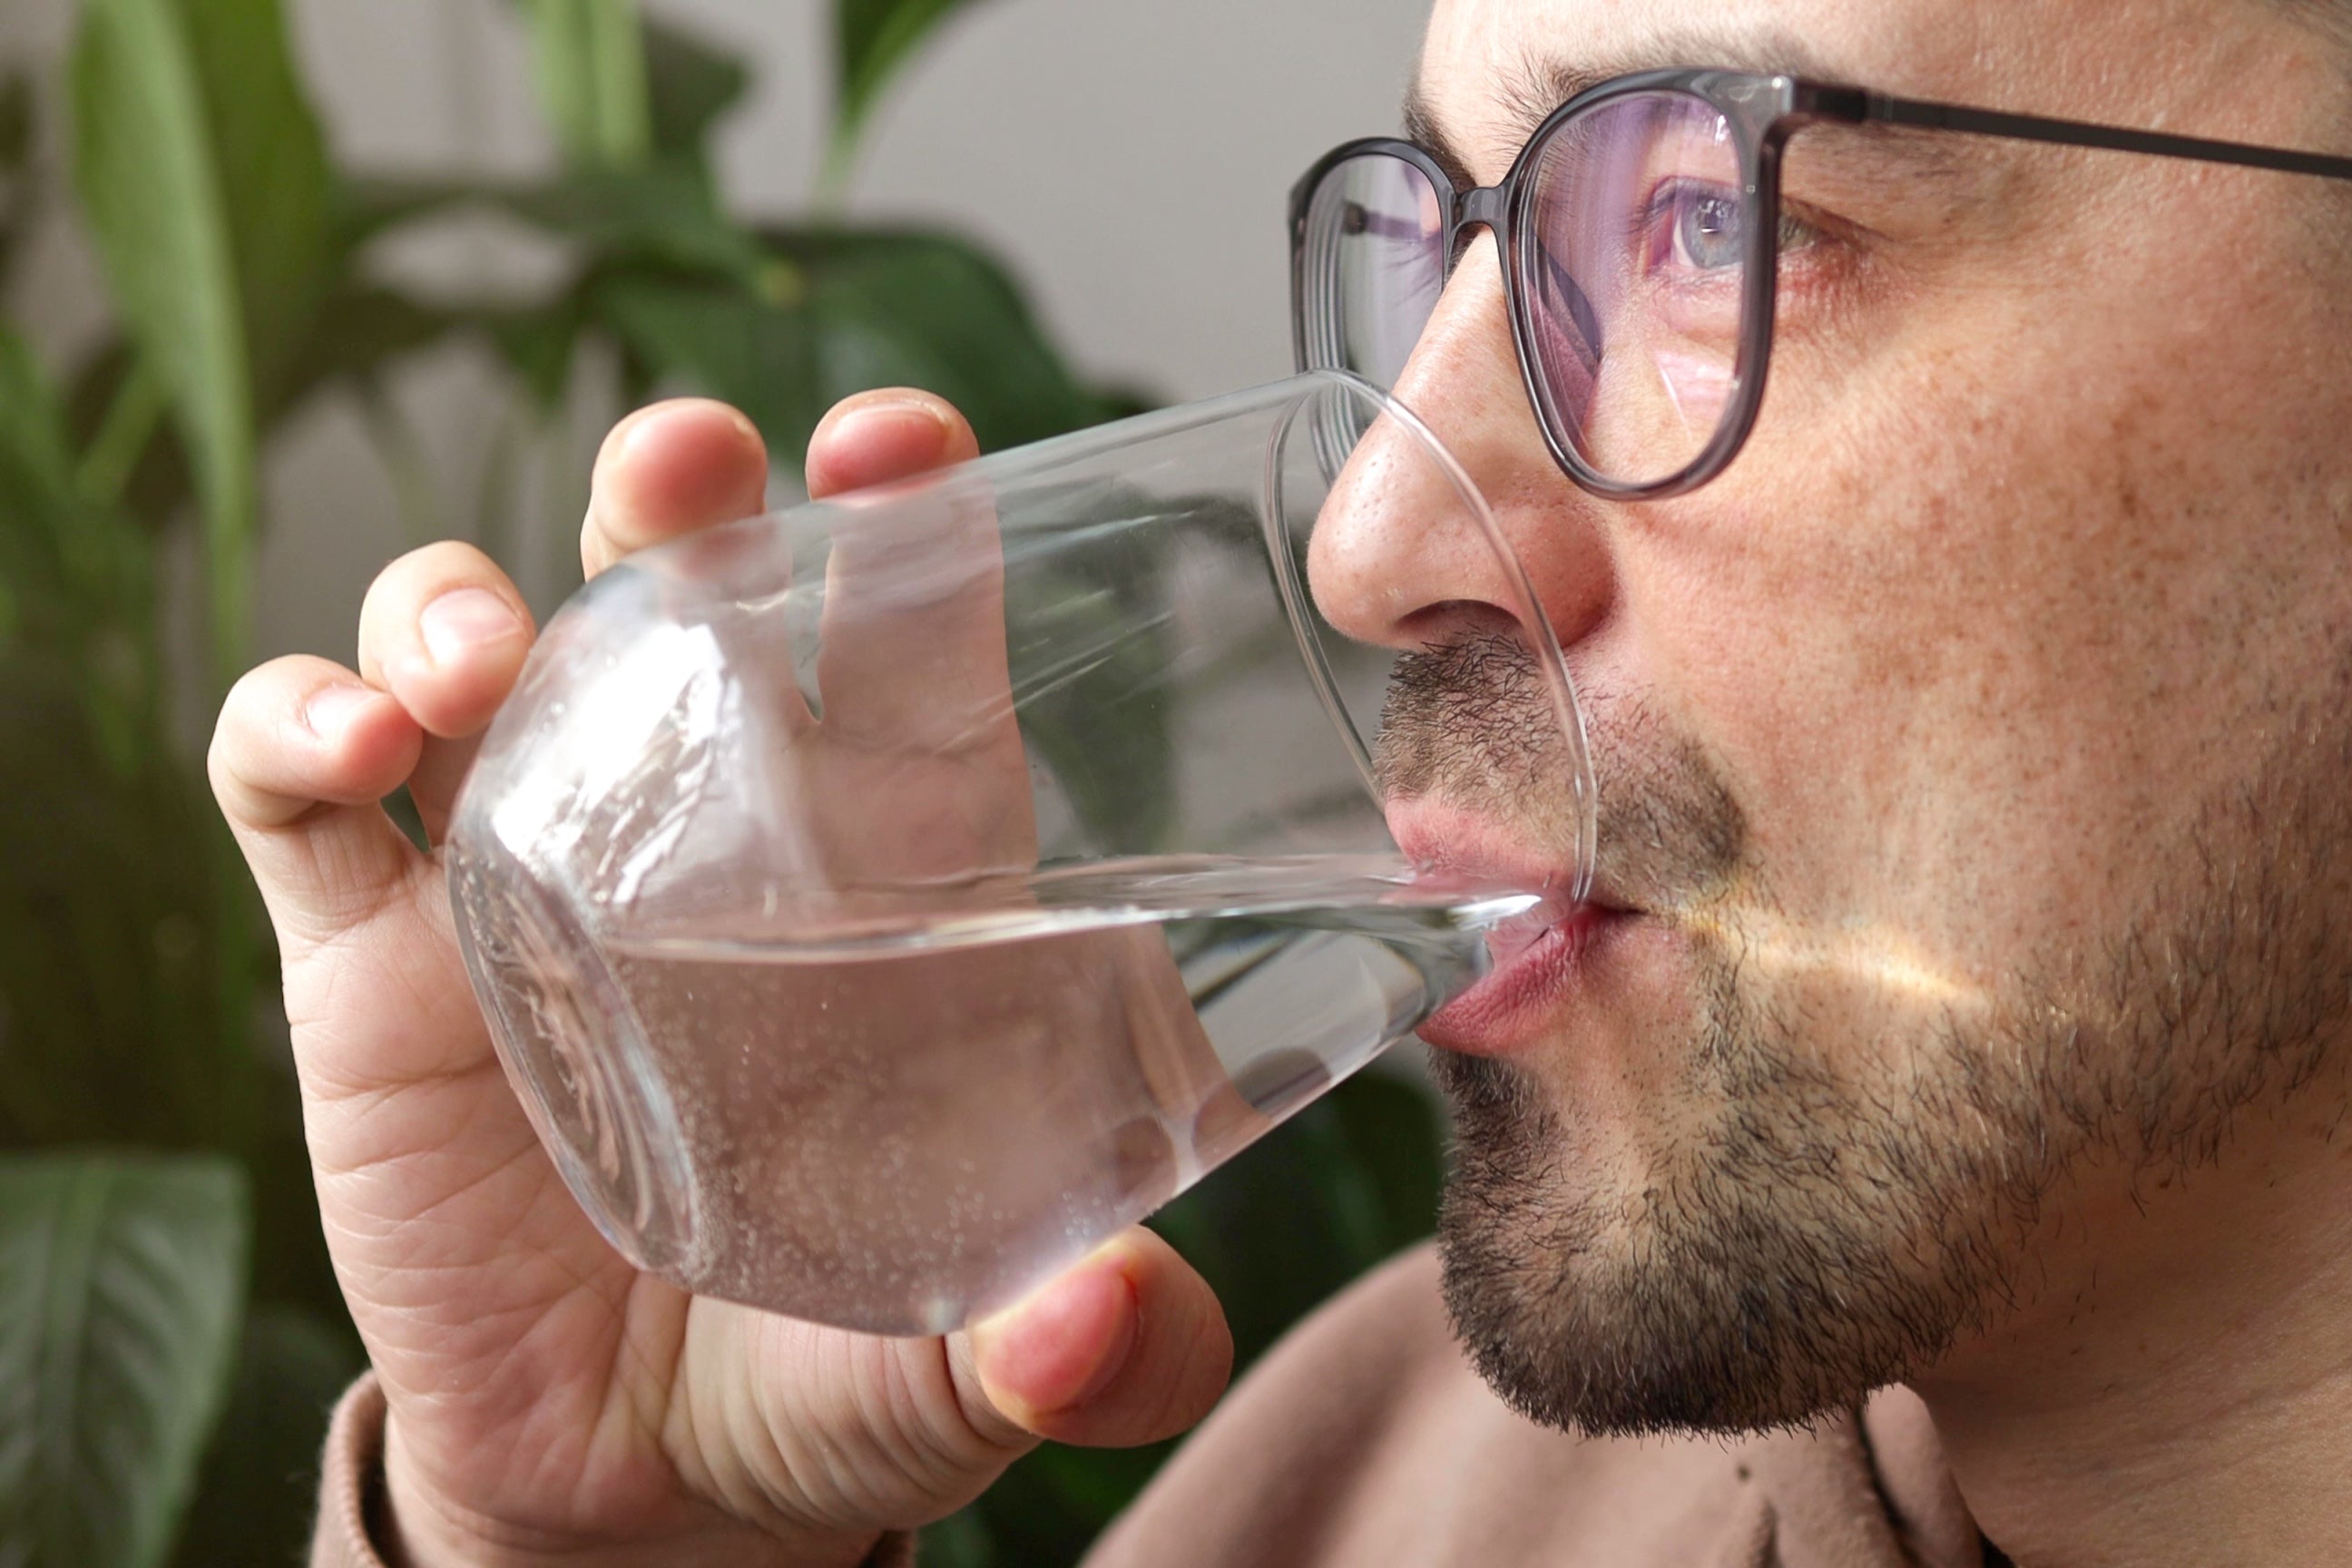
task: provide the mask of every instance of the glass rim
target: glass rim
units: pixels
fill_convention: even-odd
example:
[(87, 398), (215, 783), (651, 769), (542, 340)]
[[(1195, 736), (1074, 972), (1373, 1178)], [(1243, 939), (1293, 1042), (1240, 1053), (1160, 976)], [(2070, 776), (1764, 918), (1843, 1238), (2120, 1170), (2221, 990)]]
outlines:
[[(1526, 570), (1483, 492), (1454, 452), (1420, 416), (1393, 395), (1352, 372), (1328, 368), (1307, 371), (1252, 392), (1295, 388), (1301, 392), (1270, 442), (1265, 512), (1269, 529), (1283, 527), (1276, 470), (1281, 448), (1318, 389), (1355, 398), (1409, 435), (1465, 502), (1517, 605), (1509, 607), (1543, 679), (1556, 724), (1568, 749), (1569, 780), (1577, 826), (1575, 884), (1568, 892), (1573, 900), (1588, 896), (1595, 871), (1597, 839), (1597, 789), (1583, 710), (1555, 630)], [(1299, 592), (1289, 553), (1268, 537), (1279, 587), (1318, 693), (1338, 716), (1349, 711), (1338, 696), (1327, 661), (1310, 636), (1320, 618), (1291, 598)], [(1370, 785), (1374, 782), (1374, 765), (1353, 722), (1340, 726)]]

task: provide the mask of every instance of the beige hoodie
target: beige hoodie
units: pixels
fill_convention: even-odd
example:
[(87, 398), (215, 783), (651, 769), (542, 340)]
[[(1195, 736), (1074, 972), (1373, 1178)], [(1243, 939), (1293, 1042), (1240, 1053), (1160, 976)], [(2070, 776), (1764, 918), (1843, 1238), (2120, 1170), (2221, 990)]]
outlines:
[[(1391, 1263), (1315, 1315), (1256, 1367), (1098, 1544), (1086, 1568), (1987, 1568), (1984, 1546), (1948, 1474), (1924, 1405), (1899, 1388), (1810, 1433), (1738, 1439), (1582, 1439), (1536, 1426), (1508, 1411), (1471, 1371), (1450, 1333), (1439, 1296), (1435, 1254), (1425, 1247)], [(330, 1436), (312, 1568), (383, 1568), (367, 1533), (383, 1433), (383, 1397), (370, 1378), (345, 1397)], [(870, 1560), (874, 1568), (911, 1563), (912, 1542), (894, 1536)]]

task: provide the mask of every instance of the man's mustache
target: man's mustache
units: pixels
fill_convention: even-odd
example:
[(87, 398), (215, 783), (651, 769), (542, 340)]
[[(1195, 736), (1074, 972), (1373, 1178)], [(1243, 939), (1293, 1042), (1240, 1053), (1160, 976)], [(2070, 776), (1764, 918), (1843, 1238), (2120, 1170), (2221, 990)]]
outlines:
[[(1375, 755), (1376, 776), (1384, 797), (1433, 797), (1501, 825), (1517, 837), (1559, 854), (1570, 854), (1577, 838), (1569, 750), (1549, 691), (1530, 651), (1515, 636), (1484, 632), (1400, 657), (1391, 671)], [(1586, 682), (1579, 689), (1598, 786), (1596, 898), (1652, 910), (1687, 903), (1727, 882), (1741, 864), (1748, 841), (1746, 816), (1706, 753), (1640, 699)]]

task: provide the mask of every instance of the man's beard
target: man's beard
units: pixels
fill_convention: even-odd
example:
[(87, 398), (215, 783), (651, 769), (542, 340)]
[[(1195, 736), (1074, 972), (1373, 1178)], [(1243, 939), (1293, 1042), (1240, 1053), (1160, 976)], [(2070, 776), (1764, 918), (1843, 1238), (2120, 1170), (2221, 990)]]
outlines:
[[(1482, 1375), (1519, 1412), (1547, 1425), (1605, 1434), (1750, 1430), (1803, 1423), (1916, 1371), (2017, 1306), (2032, 1235), (2067, 1172), (2112, 1155), (2130, 1173), (2179, 1174), (2215, 1160), (2245, 1106), (2311, 1080), (2347, 1016), (2344, 924), (2328, 914), (2347, 881), (2352, 769), (2352, 669), (2344, 669), (2256, 775), (2203, 814), (2139, 919), (2100, 951), (2009, 982), (1981, 1008), (1917, 1010), (1916, 1024), (1850, 1064), (1809, 1046), (1801, 1022), (1750, 973), (1737, 937), (1695, 934), (1688, 945), (1699, 994), (1675, 1092), (1692, 1114), (1641, 1141), (1644, 1170), (1579, 1170), (1588, 1142), (1531, 1073), (1507, 1061), (1433, 1052), (1431, 1069), (1453, 1104), (1456, 1143), (1440, 1224), (1445, 1295), (1458, 1332)], [(1383, 783), (1400, 794), (1433, 793), (1513, 822), (1557, 786), (1557, 752), (1540, 742), (1542, 690), (1517, 644), (1500, 638), (1405, 659), (1391, 689), (1381, 757)], [(1601, 861), (1615, 885), (1689, 902), (1738, 884), (1742, 900), (1768, 900), (1739, 809), (1703, 754), (1631, 703), (1588, 700), (1601, 783)], [(1872, 1077), (1865, 1058), (1903, 1062), (1899, 1083)]]

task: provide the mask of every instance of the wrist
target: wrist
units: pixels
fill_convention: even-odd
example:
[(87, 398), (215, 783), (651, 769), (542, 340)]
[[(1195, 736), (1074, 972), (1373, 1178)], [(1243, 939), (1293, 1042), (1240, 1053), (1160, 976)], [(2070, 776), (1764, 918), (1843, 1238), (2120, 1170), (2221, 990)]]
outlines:
[(662, 1510), (667, 1517), (596, 1530), (556, 1530), (499, 1518), (464, 1504), (424, 1477), (403, 1444), (397, 1423), (387, 1415), (381, 1471), (365, 1512), (368, 1534), (387, 1568), (861, 1568), (877, 1558), (887, 1538), (879, 1531), (859, 1538), (788, 1542), (707, 1505), (682, 1500)]

